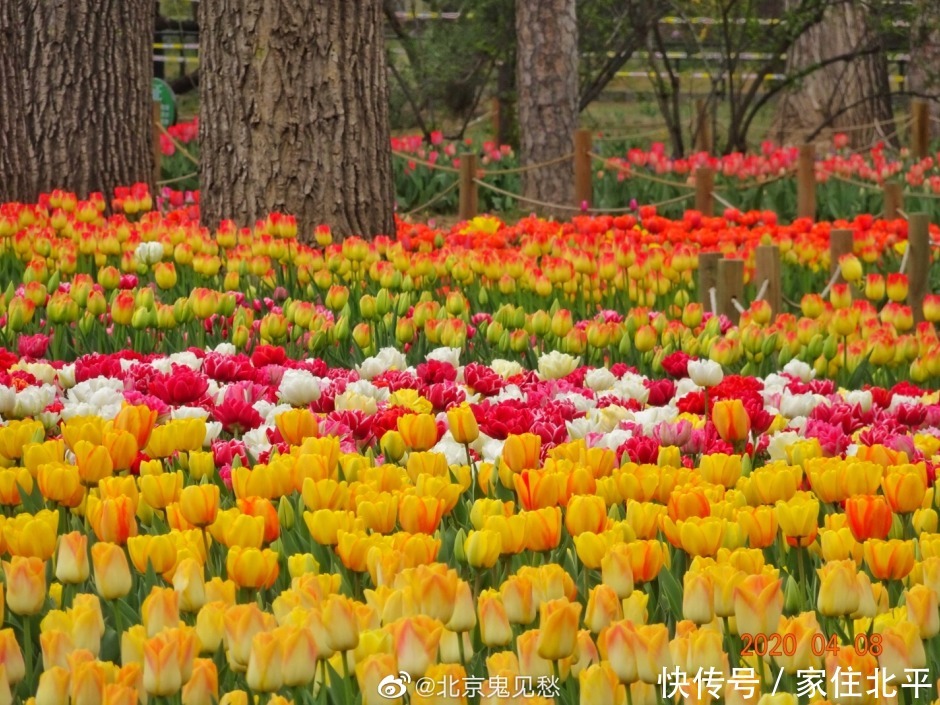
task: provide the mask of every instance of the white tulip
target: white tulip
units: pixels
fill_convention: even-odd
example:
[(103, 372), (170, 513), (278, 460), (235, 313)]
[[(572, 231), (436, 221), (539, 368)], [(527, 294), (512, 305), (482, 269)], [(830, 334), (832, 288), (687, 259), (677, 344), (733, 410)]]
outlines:
[(693, 360), (688, 363), (688, 373), (693, 382), (702, 387), (713, 387), (719, 384), (723, 378), (723, 370), (719, 364), (710, 360)]

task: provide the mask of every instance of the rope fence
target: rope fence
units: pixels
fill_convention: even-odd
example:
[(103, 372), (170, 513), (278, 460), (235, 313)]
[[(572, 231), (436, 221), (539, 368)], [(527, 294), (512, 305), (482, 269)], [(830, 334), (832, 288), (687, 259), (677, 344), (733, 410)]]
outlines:
[(444, 198), (459, 187), (459, 181), (455, 181), (442, 191), (422, 205), (412, 209), (403, 214), (406, 217), (427, 209)]

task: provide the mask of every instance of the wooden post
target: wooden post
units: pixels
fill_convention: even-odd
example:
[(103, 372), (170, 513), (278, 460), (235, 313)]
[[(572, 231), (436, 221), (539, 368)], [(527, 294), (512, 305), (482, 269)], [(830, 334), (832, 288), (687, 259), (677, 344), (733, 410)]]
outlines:
[(767, 301), (771, 308), (774, 318), (782, 312), (781, 260), (779, 247), (775, 245), (760, 245), (756, 248), (755, 257), (756, 270), (754, 282), (758, 291), (764, 290), (763, 300)]
[(931, 263), (931, 255), (929, 225), (929, 216), (924, 213), (910, 214), (908, 233), (908, 245), (910, 251), (907, 257), (908, 293), (908, 304), (912, 310), (915, 324), (924, 321), (923, 302), (928, 289), (928, 276)]
[(592, 150), (592, 134), (590, 130), (584, 129), (578, 129), (574, 136), (574, 170), (576, 206), (581, 208), (584, 203), (589, 209), (592, 205), (593, 195), (592, 170), (590, 154)]
[(695, 209), (707, 217), (712, 217), (714, 210), (714, 201), (713, 197), (714, 181), (714, 170), (707, 167), (699, 167), (695, 173)]
[(914, 157), (918, 159), (922, 159), (927, 156), (929, 145), (930, 134), (929, 123), (929, 107), (926, 101), (920, 100), (915, 100), (911, 102), (912, 121), (911, 134), (911, 151)]
[(702, 99), (696, 99), (696, 113), (695, 146), (696, 151), (712, 154), (714, 146), (710, 111), (706, 100)]
[(740, 313), (733, 303), (736, 301), (743, 305), (744, 275), (744, 261), (740, 259), (721, 259), (718, 263), (718, 277), (717, 292), (718, 314), (727, 316), (736, 326), (740, 320)]
[(718, 264), (722, 257), (721, 253), (715, 252), (706, 252), (698, 254), (698, 281), (699, 301), (703, 306), (705, 311), (716, 313), (712, 308), (710, 294), (710, 290), (717, 286), (718, 268)]
[[(853, 253), (854, 247), (854, 236), (852, 230), (844, 229), (833, 229), (830, 234), (830, 274), (835, 273), (839, 268), (839, 259), (844, 255)], [(841, 276), (837, 280), (837, 284), (843, 281)]]
[(815, 166), (815, 147), (811, 144), (805, 144), (800, 147), (797, 172), (797, 218), (809, 218), (815, 220), (816, 216), (816, 189)]
[(162, 173), (161, 166), (162, 157), (161, 140), (162, 132), (160, 128), (161, 124), (161, 104), (157, 102), (152, 102), (152, 145), (154, 176), (154, 185), (161, 180)]
[(893, 181), (889, 181), (884, 184), (883, 193), (883, 217), (887, 220), (892, 220), (897, 219), (900, 215), (899, 211), (903, 210), (903, 191), (900, 183)]
[(460, 158), (459, 177), (459, 216), (461, 220), (469, 220), (477, 215), (478, 207), (478, 188), (475, 182), (477, 171), (477, 155), (473, 153), (463, 153)]

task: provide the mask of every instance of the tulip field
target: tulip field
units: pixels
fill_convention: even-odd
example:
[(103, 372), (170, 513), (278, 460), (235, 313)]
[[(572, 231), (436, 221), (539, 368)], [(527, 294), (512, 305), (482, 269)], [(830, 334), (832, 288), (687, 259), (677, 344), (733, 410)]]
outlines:
[[(103, 199), (56, 191), (34, 204), (0, 204), (0, 551), (3, 557), (0, 644), (0, 704), (361, 705), (389, 704), (742, 705), (936, 703), (940, 676), (940, 531), (935, 480), (940, 458), (940, 296), (928, 294), (920, 312), (908, 305), (907, 222), (861, 215), (846, 221), (781, 223), (774, 211), (727, 211), (717, 218), (690, 211), (672, 220), (643, 205), (630, 214), (507, 223), (488, 215), (444, 228), (400, 220), (396, 234), (339, 240), (324, 226), (307, 239), (290, 216), (274, 214), (250, 227), (200, 227), (196, 203), (159, 203), (143, 184)], [(697, 284), (699, 255), (707, 251), (745, 260), (741, 322), (710, 313)], [(783, 311), (772, 311), (755, 276), (755, 248), (768, 242), (780, 247)], [(853, 231), (853, 252), (830, 263), (829, 234), (834, 228)]]

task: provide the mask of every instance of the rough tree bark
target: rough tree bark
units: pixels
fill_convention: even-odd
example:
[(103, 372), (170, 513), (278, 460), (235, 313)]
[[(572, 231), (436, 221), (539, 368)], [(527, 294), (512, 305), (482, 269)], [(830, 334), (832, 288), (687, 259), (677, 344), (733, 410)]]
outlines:
[(809, 74), (797, 86), (781, 94), (771, 134), (780, 142), (793, 143), (802, 141), (823, 127), (819, 134), (824, 137), (839, 131), (864, 126), (868, 127), (847, 131), (852, 147), (862, 147), (893, 133), (893, 118), (886, 56), (876, 32), (867, 25), (864, 9), (853, 1), (834, 2), (820, 23), (807, 30), (794, 44), (787, 58), (786, 75), (795, 74), (833, 57), (849, 54), (861, 54), (851, 60), (832, 63)]
[(908, 90), (919, 97), (929, 100), (931, 117), (940, 118), (940, 5), (934, 0), (916, 0), (914, 18), (911, 30), (911, 59), (909, 63)]
[(205, 224), (213, 226), (226, 217), (246, 226), (274, 211), (296, 215), (301, 237), (311, 238), (317, 224), (328, 224), (338, 235), (394, 233), (394, 185), (392, 179), (382, 1), (326, 0), (314, 3), (304, 0), (204, 0), (200, 3), (201, 53), (200, 81), (201, 211)]
[[(550, 161), (571, 153), (574, 149), (573, 136), (578, 124), (579, 100), (576, 0), (516, 0), (518, 118), (520, 132), (522, 166)], [(573, 167), (570, 161), (562, 162), (523, 173), (523, 193), (526, 197), (553, 204), (574, 205)], [(570, 215), (570, 211), (559, 211), (553, 215)]]
[(44, 192), (58, 187), (75, 192), (80, 198), (98, 190), (108, 199), (116, 186), (153, 181), (152, 123), (152, 49), (154, 18), (152, 0), (4, 0), (3, 5), (17, 4), (25, 25), (20, 28), (20, 49), (27, 79), (24, 84), (24, 110), (16, 115), (26, 124), (27, 137), (34, 149), (35, 187)]
[(23, 22), (18, 12), (20, 8), (15, 3), (1, 2), (0, 7), (0, 107), (0, 196), (0, 203), (13, 201), (28, 202), (36, 199), (34, 152), (29, 141), (24, 118), (26, 74), (18, 44), (18, 29)]

